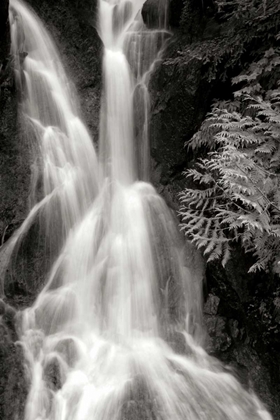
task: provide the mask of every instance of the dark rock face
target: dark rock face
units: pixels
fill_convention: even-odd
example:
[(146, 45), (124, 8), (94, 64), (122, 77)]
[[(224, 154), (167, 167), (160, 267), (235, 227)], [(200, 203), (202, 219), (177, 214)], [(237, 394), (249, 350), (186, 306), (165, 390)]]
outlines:
[(0, 173), (1, 179), (0, 190), (1, 194), (0, 217), (0, 247), (7, 240), (12, 233), (23, 221), (26, 211), (30, 172), (29, 167), (29, 152), (23, 137), (21, 140), (18, 133), (17, 118), (17, 101), (13, 78), (12, 62), (9, 55), (10, 47), (10, 36), (8, 14), (9, 1), (2, 1), (0, 7), (0, 113)]
[(7, 77), (1, 85), (0, 110), (0, 162), (1, 184), (0, 228), (1, 245), (3, 245), (13, 232), (23, 221), (25, 217), (27, 209), (27, 203), (30, 181), (30, 155), (27, 143), (24, 138), (21, 138), (18, 132), (17, 117), (17, 101), (15, 92), (14, 92), (12, 82), (13, 78), (10, 70), (7, 69)]
[[(204, 308), (205, 318), (205, 324), (208, 334), (208, 336), (206, 348), (208, 352), (224, 362), (227, 367), (247, 389), (253, 389), (255, 393), (259, 396), (267, 408), (273, 415), (275, 419), (279, 419), (279, 386), (273, 377), (272, 371), (279, 363), (277, 354), (271, 345), (266, 351), (266, 357), (257, 347), (257, 341), (262, 341), (263, 337), (257, 337), (260, 333), (257, 319), (255, 326), (255, 333), (247, 319), (247, 315), (241, 303), (235, 319), (231, 312), (231, 301), (218, 298), (217, 296), (210, 294), (209, 295)], [(211, 299), (216, 299), (220, 301), (216, 314), (209, 315), (208, 311)], [(222, 306), (226, 304), (230, 307), (227, 313)], [(210, 290), (220, 295), (218, 288), (214, 288)], [(274, 359), (274, 362), (266, 360), (266, 358)]]
[[(0, 253), (4, 247), (3, 245), (16, 228), (23, 222), (26, 213), (29, 184), (29, 152), (23, 138), (19, 137), (17, 122), (17, 100), (13, 82), (13, 74), (9, 55), (10, 47), (10, 39), (8, 15), (8, 1), (3, 0), (0, 6), (0, 122), (0, 191), (1, 195), (0, 214)], [(25, 380), (23, 362), (23, 353), (21, 348), (16, 344), (17, 336), (15, 328), (15, 310), (0, 298), (0, 418), (4, 420), (23, 419), (24, 413), (24, 408), (28, 387)], [(0, 296), (2, 293), (3, 270), (0, 266)]]
[(56, 351), (60, 353), (61, 354), (63, 358), (69, 366), (73, 366), (76, 361), (78, 357), (77, 349), (73, 340), (73, 339), (68, 338), (70, 339), (64, 339), (63, 341), (59, 342), (57, 346), (56, 347)]
[(239, 370), (246, 384), (252, 387), (273, 414), (275, 419), (279, 419), (280, 405), (279, 371), (280, 361), (279, 357), (280, 341), (280, 325), (278, 315), (278, 308), (280, 292), (279, 283), (274, 277), (267, 274), (260, 276), (246, 273), (252, 262), (241, 253), (236, 253), (224, 269), (217, 264), (209, 265), (207, 271), (209, 294), (204, 308), (206, 328), (209, 334), (208, 351), (216, 356), (234, 368), (238, 374)]
[[(209, 106), (214, 83), (209, 83), (204, 76), (204, 70), (202, 60), (195, 56), (181, 57), (178, 53), (178, 41), (175, 37), (173, 44), (167, 49), (168, 57), (159, 66), (152, 77), (150, 88), (152, 103), (152, 112), (150, 128), (151, 154), (154, 163), (153, 182), (161, 188), (160, 192), (164, 194), (168, 204), (176, 202), (175, 194), (183, 188), (180, 182), (182, 169), (186, 166), (187, 156), (187, 151), (184, 147), (185, 141), (193, 135), (201, 122)], [(168, 188), (172, 182), (172, 189)], [(174, 193), (168, 196), (173, 189)], [(173, 183), (176, 178), (177, 182)]]
[(47, 385), (50, 389), (54, 391), (58, 391), (63, 385), (64, 379), (62, 369), (61, 369), (59, 361), (57, 357), (54, 357), (48, 361), (44, 367), (44, 379)]
[(153, 29), (164, 28), (167, 23), (168, 12), (169, 6), (169, 0), (147, 0), (144, 4), (142, 10), (142, 16), (145, 23), (147, 27)]
[(23, 364), (23, 353), (21, 347), (17, 344), (15, 344), (17, 337), (15, 330), (15, 310), (0, 300), (1, 311), (0, 320), (0, 418), (4, 420), (12, 420), (16, 418), (20, 420), (24, 418), (24, 409), (28, 388), (25, 378), (25, 374)]

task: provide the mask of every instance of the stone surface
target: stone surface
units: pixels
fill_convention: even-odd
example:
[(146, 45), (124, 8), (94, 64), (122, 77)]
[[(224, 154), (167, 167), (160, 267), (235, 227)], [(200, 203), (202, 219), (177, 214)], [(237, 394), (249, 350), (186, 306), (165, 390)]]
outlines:
[(207, 298), (207, 300), (204, 305), (204, 313), (210, 315), (216, 315), (217, 313), (220, 300), (221, 299), (217, 296), (210, 294), (209, 294)]
[(57, 391), (61, 388), (65, 379), (60, 363), (57, 357), (54, 356), (45, 364), (44, 369), (44, 379), (49, 389), (50, 389), (56, 392)]
[[(0, 193), (1, 197), (0, 212), (0, 252), (3, 245), (9, 238), (16, 228), (20, 226), (26, 216), (30, 176), (30, 154), (27, 139), (19, 135), (17, 120), (17, 99), (14, 87), (13, 74), (11, 66), (11, 61), (7, 51), (9, 51), (9, 38), (7, 38), (7, 47), (2, 47), (0, 54), (4, 52), (8, 55), (0, 57)], [(0, 45), (3, 45), (1, 41)]]
[(17, 337), (13, 320), (14, 318), (14, 311), (6, 305), (5, 309), (5, 313), (3, 317), (0, 316), (0, 416), (1, 420), (23, 420), (24, 416), (24, 408), (28, 389), (28, 385), (25, 378), (25, 374), (23, 362), (24, 358), (22, 349), (19, 344), (16, 343)]
[[(0, 252), (4, 243), (14, 230), (23, 220), (25, 212), (29, 185), (28, 154), (24, 147), (24, 141), (20, 141), (17, 129), (17, 105), (16, 96), (13, 85), (13, 76), (10, 63), (9, 54), (10, 47), (9, 40), (8, 7), (8, 1), (2, 0), (0, 4), (0, 194), (1, 198), (0, 209)], [(24, 377), (23, 356), (21, 348), (15, 343), (17, 339), (14, 322), (15, 312), (4, 300), (0, 298), (0, 419), (6, 420), (23, 419), (26, 395), (28, 387)], [(2, 294), (2, 279), (0, 275), (0, 297)]]
[(144, 4), (142, 10), (142, 15), (144, 22), (148, 28), (155, 29), (161, 28), (165, 28), (168, 22), (168, 18), (169, 0), (147, 0)]
[(209, 335), (207, 342), (206, 348), (208, 352), (219, 356), (220, 353), (225, 351), (229, 349), (232, 343), (232, 339), (227, 332), (226, 327), (226, 319), (222, 317), (205, 315), (204, 319), (205, 319), (206, 328)]
[[(251, 264), (247, 257), (241, 254), (237, 257), (238, 265), (234, 260), (224, 269), (218, 264), (208, 267), (207, 271), (208, 289), (211, 302), (211, 294), (220, 298), (217, 313), (213, 315), (209, 315), (208, 297), (205, 307), (205, 323), (209, 336), (207, 343), (207, 348), (209, 352), (234, 368), (234, 372), (242, 383), (253, 389), (272, 413), (275, 420), (279, 420), (280, 406), (279, 367), (280, 361), (279, 357), (280, 341), (278, 318), (278, 312), (275, 308), (280, 292), (278, 281), (265, 273), (264, 277), (259, 274), (250, 276), (247, 271)], [(230, 345), (226, 345), (227, 340)]]
[(71, 367), (74, 365), (78, 358), (78, 353), (74, 340), (70, 338), (66, 339), (64, 339), (58, 343), (56, 347), (55, 348), (56, 351), (60, 353), (68, 365)]
[(191, 52), (183, 55), (180, 52), (180, 41), (175, 37), (166, 52), (166, 57), (157, 68), (151, 78), (150, 87), (152, 107), (150, 130), (151, 153), (153, 161), (152, 181), (164, 196), (168, 203), (178, 201), (176, 194), (182, 189), (185, 182), (182, 172), (188, 159), (188, 151), (184, 146), (186, 141), (195, 133), (203, 119), (210, 104), (213, 83), (209, 83), (205, 77), (205, 70), (202, 59), (198, 56), (194, 56)]

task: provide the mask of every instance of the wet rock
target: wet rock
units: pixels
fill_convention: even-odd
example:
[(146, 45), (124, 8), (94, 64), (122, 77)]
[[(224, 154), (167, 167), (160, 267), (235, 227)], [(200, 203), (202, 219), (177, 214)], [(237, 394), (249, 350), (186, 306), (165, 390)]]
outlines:
[(28, 386), (25, 375), (23, 362), (24, 358), (22, 350), (20, 346), (15, 344), (16, 338), (14, 332), (10, 330), (7, 324), (2, 320), (0, 323), (0, 416), (1, 420), (23, 420), (24, 416), (24, 408), (28, 390)]
[(228, 334), (226, 330), (226, 322), (225, 318), (217, 316), (213, 316), (205, 315), (205, 322), (208, 334), (209, 334), (209, 339), (207, 345), (207, 351), (211, 353), (216, 355), (229, 349), (232, 343), (232, 339)]
[(1, 298), (0, 301), (0, 316), (4, 314), (5, 312), (5, 304), (3, 300)]
[(204, 308), (203, 312), (208, 315), (216, 315), (217, 313), (220, 300), (221, 299), (217, 296), (210, 294), (209, 294), (206, 302), (204, 306)]
[(27, 333), (26, 331), (26, 335), (28, 338), (28, 345), (32, 348), (32, 352), (34, 356), (34, 360), (39, 359), (40, 356), (42, 351), (44, 340), (44, 335), (42, 331), (41, 330), (33, 329), (29, 329)]
[(61, 364), (58, 359), (57, 357), (52, 357), (51, 359), (47, 361), (45, 366), (44, 369), (44, 378), (49, 388), (54, 391), (58, 391), (62, 387), (63, 383), (65, 380), (65, 375), (62, 369)]
[(186, 141), (195, 133), (203, 119), (210, 102), (211, 92), (214, 84), (208, 82), (204, 77), (204, 68), (202, 60), (198, 57), (191, 54), (181, 55), (176, 37), (166, 52), (166, 57), (152, 75), (149, 87), (151, 96), (151, 114), (150, 133), (151, 153), (153, 165), (152, 180), (162, 195), (170, 202), (178, 203), (178, 193), (186, 184), (182, 172), (186, 167), (186, 162), (188, 158), (188, 151), (184, 146)]
[(140, 374), (135, 376), (132, 383), (130, 387), (130, 399), (135, 400), (139, 399), (142, 400), (149, 400), (150, 396), (149, 395), (149, 390), (147, 382), (145, 378)]
[(69, 338), (63, 340), (59, 342), (55, 348), (55, 350), (62, 354), (62, 355), (69, 366), (73, 366), (78, 358), (78, 354), (76, 346), (73, 339)]
[(230, 333), (231, 337), (234, 337), (232, 338), (237, 339), (240, 333), (240, 331), (238, 327), (238, 321), (236, 320), (230, 319), (228, 324), (229, 324)]
[[(7, 64), (3, 81), (0, 80), (0, 166), (1, 188), (0, 221), (0, 254), (1, 264), (3, 261), (2, 254), (5, 253), (5, 244), (9, 238), (20, 225), (23, 221), (27, 211), (30, 175), (29, 162), (30, 164), (30, 151), (26, 138), (20, 136), (17, 123), (17, 100), (13, 85), (13, 73), (11, 67)], [(1, 265), (0, 270), (0, 281), (3, 282), (4, 272), (5, 268)], [(1, 59), (0, 61), (0, 69), (1, 67)]]
[[(267, 274), (263, 276), (259, 273), (254, 276), (245, 274), (250, 263), (248, 256), (238, 254), (233, 257), (234, 263), (224, 269), (217, 266), (211, 268), (211, 272), (208, 271), (208, 286), (210, 294), (214, 294), (220, 297), (219, 312), (225, 322), (225, 329), (219, 332), (223, 335), (225, 332), (231, 339), (231, 346), (225, 350), (219, 352), (218, 356), (226, 363), (236, 368), (238, 380), (241, 369), (241, 379), (249, 388), (253, 388), (258, 395), (272, 413), (275, 419), (279, 420), (280, 404), (280, 396), (279, 379), (280, 375), (279, 364), (279, 325), (277, 321), (277, 304), (280, 291), (277, 280)], [(212, 336), (216, 334), (214, 315), (210, 321), (206, 315), (206, 322), (210, 331), (210, 351), (215, 353), (216, 343)], [(233, 268), (235, 264), (236, 268), (235, 275)]]
[(153, 409), (151, 402), (150, 401), (150, 405), (147, 405), (147, 401), (143, 401), (139, 400), (141, 401), (129, 401), (124, 404), (122, 411), (122, 419), (125, 420), (154, 420), (158, 419)]
[(144, 4), (142, 10), (142, 15), (144, 22), (148, 28), (154, 29), (163, 28), (167, 26), (169, 4), (169, 0), (147, 0)]
[(251, 385), (248, 373), (248, 371), (245, 366), (241, 365), (235, 360), (230, 360), (228, 364), (224, 365), (224, 368), (227, 373), (229, 373), (235, 377), (243, 386), (246, 390), (250, 390)]
[(245, 303), (251, 299), (252, 293), (255, 287), (255, 276), (247, 272), (252, 264), (252, 258), (248, 255), (246, 257), (242, 251), (236, 250), (233, 254), (231, 258), (228, 262), (225, 268), (222, 267), (218, 264), (210, 264), (209, 269), (211, 270), (212, 276), (214, 276), (224, 283), (228, 283), (238, 296), (238, 300)]
[(191, 350), (187, 343), (185, 338), (183, 334), (178, 332), (174, 332), (168, 337), (167, 341), (171, 348), (178, 354), (187, 355), (191, 354)]
[(252, 349), (245, 346), (241, 346), (234, 349), (233, 354), (234, 358), (236, 361), (239, 368), (239, 374), (243, 374), (243, 378), (247, 377), (247, 381), (250, 387), (262, 400), (265, 405), (272, 414), (274, 419), (277, 420), (279, 419), (279, 407), (280, 409), (279, 399), (276, 393), (272, 392), (270, 377), (269, 373), (267, 369), (263, 364), (256, 352)]
[(7, 267), (6, 248), (6, 243), (10, 237), (23, 221), (27, 211), (30, 174), (29, 166), (30, 160), (30, 151), (26, 138), (21, 137), (18, 129), (17, 98), (14, 86), (14, 78), (11, 58), (9, 54), (10, 50), (10, 38), (8, 14), (8, 1), (1, 1), (0, 12), (0, 167), (1, 189), (0, 222), (0, 293), (2, 293), (3, 285)]
[(148, 383), (142, 375), (136, 375), (133, 381), (129, 386), (126, 398), (127, 398), (122, 407), (122, 414), (121, 418), (124, 420), (155, 420), (160, 418), (157, 405), (153, 395), (149, 389)]
[(49, 271), (51, 263), (54, 259), (55, 247), (51, 248), (51, 243), (46, 238), (43, 226), (40, 226), (39, 218), (37, 218), (21, 240), (18, 243), (11, 255), (11, 257), (8, 261), (4, 278), (4, 289), (6, 297), (12, 302), (18, 306), (30, 304), (36, 299), (38, 292), (42, 289), (46, 273)]
[(274, 307), (274, 314), (275, 320), (279, 325), (280, 323), (280, 297), (276, 297), (273, 301)]
[(10, 305), (6, 305), (4, 317), (3, 317), (7, 324), (14, 326), (15, 318), (16, 314), (16, 310), (11, 306)]

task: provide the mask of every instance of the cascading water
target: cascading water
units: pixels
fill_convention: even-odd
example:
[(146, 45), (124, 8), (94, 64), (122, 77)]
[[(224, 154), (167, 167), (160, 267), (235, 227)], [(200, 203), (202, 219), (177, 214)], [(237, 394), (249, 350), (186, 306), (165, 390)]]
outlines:
[(70, 230), (83, 216), (96, 195), (99, 187), (97, 157), (90, 137), (85, 126), (79, 117), (77, 102), (71, 91), (73, 90), (67, 78), (62, 66), (56, 49), (41, 23), (36, 17), (22, 2), (15, 0), (10, 2), (10, 17), (12, 53), (14, 58), (15, 75), (21, 98), (22, 126), (34, 155), (34, 162), (32, 166), (32, 180), (30, 198), (31, 211), (21, 227), (12, 238), (5, 250), (6, 254), (16, 254), (26, 233), (35, 221), (40, 220), (54, 257), (65, 241)]
[[(249, 393), (214, 359), (210, 358), (202, 348), (200, 285), (194, 285), (185, 261), (185, 249), (177, 235), (175, 223), (165, 204), (150, 184), (136, 180), (148, 178), (147, 134), (148, 114), (147, 79), (167, 32), (163, 30), (150, 33), (144, 26), (139, 13), (145, 0), (99, 0), (99, 31), (104, 44), (104, 90), (102, 102), (99, 155), (99, 164), (86, 129), (78, 117), (77, 109), (67, 87), (68, 83), (53, 45), (37, 17), (19, 0), (11, 0), (11, 18), (12, 46), (25, 121), (34, 139), (38, 164), (37, 173), (44, 186), (38, 197), (37, 182), (34, 195), (37, 201), (12, 243), (16, 243), (22, 233), (28, 229), (38, 211), (45, 210), (47, 225), (56, 213), (63, 227), (62, 248), (34, 305), (21, 313), (21, 342), (25, 351), (30, 387), (25, 416), (25, 420), (122, 420), (137, 419), (174, 420), (249, 420), (271, 419), (255, 395)], [(144, 112), (138, 137), (134, 124), (135, 107), (140, 103)], [(184, 340), (184, 355), (178, 355), (171, 345), (178, 336)], [(134, 142), (135, 138), (145, 144), (138, 148)], [(147, 57), (143, 66), (143, 53)]]

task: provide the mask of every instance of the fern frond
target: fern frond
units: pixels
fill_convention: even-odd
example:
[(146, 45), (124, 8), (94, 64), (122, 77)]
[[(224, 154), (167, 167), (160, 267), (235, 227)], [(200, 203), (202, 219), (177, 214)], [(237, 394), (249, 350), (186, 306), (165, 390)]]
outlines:
[(233, 84), (240, 84), (241, 88), (235, 94), (234, 105), (229, 101), (216, 102), (199, 130), (188, 144), (193, 150), (204, 145), (208, 148), (207, 157), (198, 161), (195, 168), (186, 171), (185, 176), (192, 179), (198, 187), (186, 188), (180, 195), (181, 208), (179, 213), (181, 217), (181, 228), (197, 247), (202, 249), (208, 261), (220, 260), (224, 266), (230, 257), (232, 242), (239, 242), (245, 251), (253, 254), (257, 261), (249, 271), (266, 270), (269, 265), (279, 260), (280, 236), (280, 87), (267, 93), (263, 99), (263, 91), (259, 82), (261, 77), (280, 65), (280, 52), (275, 49), (269, 49), (261, 60), (250, 67), (248, 72), (233, 79)]

